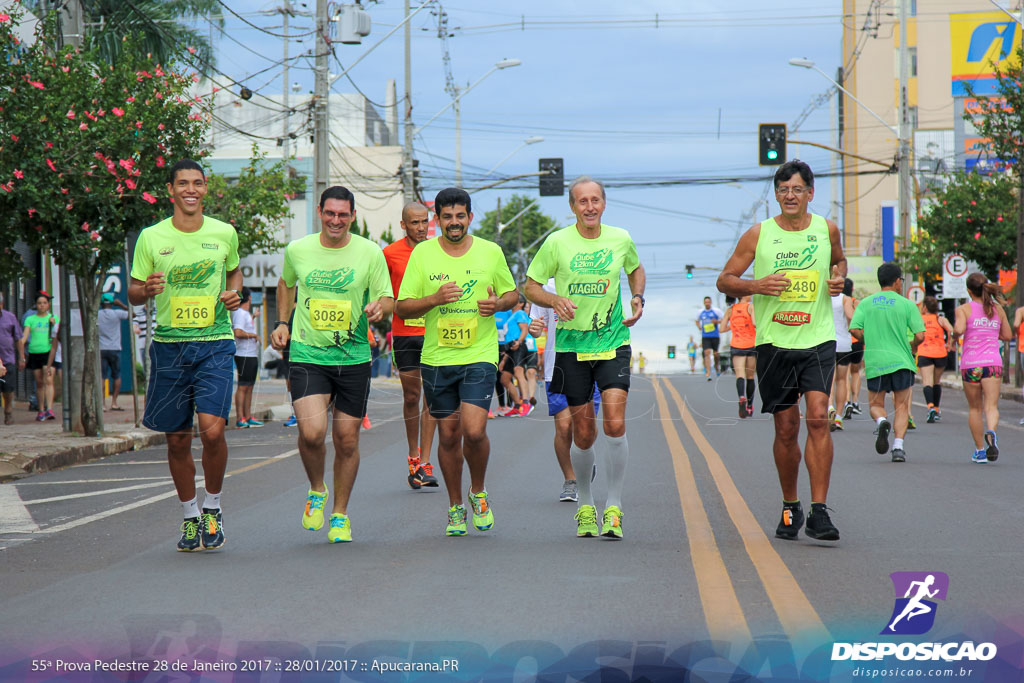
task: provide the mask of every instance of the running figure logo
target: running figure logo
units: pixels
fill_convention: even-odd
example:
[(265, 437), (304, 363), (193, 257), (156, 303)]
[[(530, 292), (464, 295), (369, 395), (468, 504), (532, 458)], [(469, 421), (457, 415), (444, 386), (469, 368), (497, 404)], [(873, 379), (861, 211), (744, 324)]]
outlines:
[(894, 608), (888, 624), (880, 634), (921, 635), (931, 629), (935, 620), (937, 604), (934, 599), (945, 600), (948, 592), (949, 576), (942, 572), (895, 572), (889, 575), (893, 582), (896, 596)]

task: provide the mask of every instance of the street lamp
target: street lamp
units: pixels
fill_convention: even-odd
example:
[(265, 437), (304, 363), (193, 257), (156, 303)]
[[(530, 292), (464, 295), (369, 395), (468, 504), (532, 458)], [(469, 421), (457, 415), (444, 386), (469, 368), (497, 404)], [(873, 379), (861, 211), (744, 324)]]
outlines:
[(425, 123), (415, 129), (414, 136), (418, 134), (431, 123), (450, 108), (455, 107), (456, 142), (455, 157), (455, 177), (456, 186), (462, 185), (461, 159), (460, 99), (467, 93), (496, 71), (522, 65), (522, 60), (515, 58), (507, 58), (499, 61), (476, 81), (464, 89), (456, 88), (456, 94), (448, 104), (434, 115)]
[(484, 176), (488, 176), (509, 159), (526, 146), (542, 142), (544, 141), (544, 137), (540, 136), (532, 136), (527, 138), (517, 147), (511, 152), (503, 158), (489, 170), (485, 172)]
[[(911, 194), (910, 175), (909, 125), (903, 125), (899, 130), (890, 124), (827, 74), (816, 66), (814, 61), (804, 58), (794, 58), (789, 60), (790, 65), (815, 70), (840, 90), (897, 136), (898, 140), (897, 166), (898, 174), (898, 185), (899, 218), (900, 237), (904, 244), (909, 243), (910, 217), (909, 211)], [(901, 116), (901, 121), (907, 121), (907, 116)], [(901, 108), (903, 101), (901, 97)]]

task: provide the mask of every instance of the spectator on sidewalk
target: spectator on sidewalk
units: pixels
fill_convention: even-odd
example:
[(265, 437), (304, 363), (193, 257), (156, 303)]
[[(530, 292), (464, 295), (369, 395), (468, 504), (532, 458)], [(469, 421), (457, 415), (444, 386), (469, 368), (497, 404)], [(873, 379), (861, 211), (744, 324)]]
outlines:
[[(26, 372), (26, 387), (29, 403), (29, 411), (34, 412), (38, 411), (38, 401), (36, 384), (33, 371)], [(36, 315), (37, 311), (33, 301), (33, 306), (23, 313), (20, 323), (23, 329), (27, 320), (30, 316)], [(25, 370), (25, 364), (19, 364), (19, 370)], [(50, 296), (44, 289), (40, 293)], [(23, 358), (27, 359), (27, 351), (25, 351)]]
[(59, 321), (50, 311), (51, 297), (46, 291), (40, 291), (36, 300), (36, 313), (25, 318), (22, 339), (22, 344), (27, 346), (27, 366), (33, 373), (37, 388), (39, 410), (36, 417), (36, 421), (53, 420), (57, 419), (52, 410), (53, 402), (53, 367), (50, 362), (53, 333)]
[[(117, 403), (121, 385), (121, 355), (122, 351), (121, 322), (129, 319), (130, 315), (126, 303), (116, 298), (112, 292), (102, 294), (101, 303), (101, 308), (98, 312), (98, 321), (101, 370), (103, 378), (110, 381), (111, 411), (124, 411)], [(120, 310), (115, 310), (115, 305)]]
[[(14, 314), (4, 308), (5, 301), (3, 293), (0, 293), (0, 365), (6, 369), (0, 377), (0, 389), (3, 395), (4, 422), (7, 426), (13, 423), (12, 413), (16, 384), (15, 367), (24, 366), (24, 348), (21, 339), (23, 333), (21, 325)], [(14, 355), (17, 349), (17, 361)]]
[(236, 349), (234, 359), (237, 371), (237, 386), (235, 394), (236, 428), (261, 427), (264, 423), (255, 419), (251, 413), (252, 394), (259, 368), (259, 344), (255, 324), (251, 310), (251, 291), (246, 286), (241, 289), (241, 303), (238, 309), (230, 313)]

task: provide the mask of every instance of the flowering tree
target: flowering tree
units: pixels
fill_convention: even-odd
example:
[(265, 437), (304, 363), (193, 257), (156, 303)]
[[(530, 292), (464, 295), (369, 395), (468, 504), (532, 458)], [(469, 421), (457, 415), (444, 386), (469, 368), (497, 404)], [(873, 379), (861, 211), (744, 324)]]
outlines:
[(0, 61), (8, 66), (0, 75), (0, 210), (4, 223), (0, 236), (0, 267), (17, 268), (10, 250), (17, 239), (53, 254), (56, 263), (69, 269), (76, 279), (85, 334), (81, 422), (87, 435), (96, 435), (102, 427), (101, 412), (94, 399), (99, 345), (96, 321), (103, 275), (114, 264), (123, 260), (127, 235), (159, 220), (167, 213), (165, 204), (168, 160), (197, 157), (207, 124), (205, 102), (189, 95), (194, 78), (155, 63), (132, 38), (125, 38), (124, 48), (115, 63), (105, 62), (95, 51), (53, 50), (53, 21), (41, 22), (36, 42), (27, 47), (20, 44), (12, 29), (20, 17), (0, 13)]

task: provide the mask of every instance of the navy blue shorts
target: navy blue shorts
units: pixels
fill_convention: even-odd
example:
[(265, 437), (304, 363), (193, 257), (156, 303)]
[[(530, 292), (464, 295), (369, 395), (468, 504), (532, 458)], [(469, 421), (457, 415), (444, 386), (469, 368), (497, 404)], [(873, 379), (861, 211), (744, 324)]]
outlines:
[(463, 402), (480, 407), (485, 411), (489, 409), (494, 391), (497, 371), (493, 363), (479, 362), (465, 365), (445, 366), (422, 365), (420, 369), (424, 393), (431, 416), (437, 418), (447, 417), (457, 411)]
[(167, 433), (189, 430), (193, 424), (193, 414), (197, 412), (221, 417), (227, 422), (230, 413), (233, 385), (235, 342), (230, 339), (211, 341), (185, 342), (153, 342), (150, 347), (151, 376), (146, 396), (145, 414), (142, 424), (152, 430)]
[[(569, 407), (565, 394), (557, 393), (551, 391), (551, 382), (546, 382), (545, 386), (547, 395), (548, 413), (549, 416), (554, 416)], [(595, 416), (597, 415), (600, 407), (601, 395), (595, 382), (593, 394), (593, 401)]]

